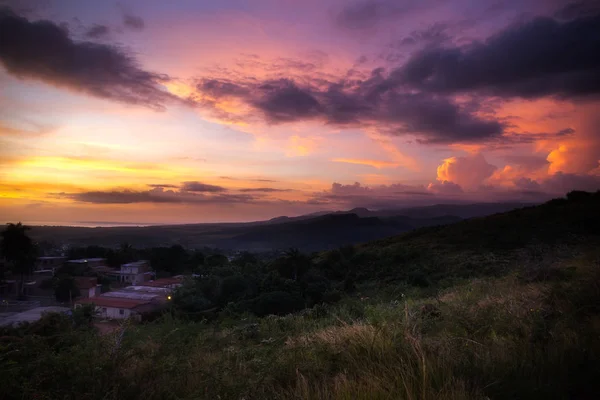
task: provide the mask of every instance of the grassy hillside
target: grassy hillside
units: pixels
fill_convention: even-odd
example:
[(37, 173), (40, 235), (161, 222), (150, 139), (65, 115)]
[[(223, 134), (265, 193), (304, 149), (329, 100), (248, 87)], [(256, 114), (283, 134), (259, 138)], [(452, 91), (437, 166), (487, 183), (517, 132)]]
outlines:
[[(346, 293), (334, 304), (318, 303), (295, 314), (260, 317), (226, 304), (213, 321), (187, 315), (176, 307), (158, 320), (140, 325), (123, 324), (116, 332), (101, 336), (81, 318), (49, 316), (37, 324), (0, 332), (0, 398), (75, 399), (482, 399), (593, 399), (600, 388), (600, 194), (571, 193), (568, 199), (556, 200), (544, 205), (440, 227), (432, 227), (351, 248), (320, 253), (311, 260), (311, 269), (335, 285), (346, 286)], [(244, 263), (233, 273), (246, 277), (262, 267), (272, 283), (283, 266), (281, 260), (271, 265)], [(199, 291), (185, 298), (205, 303)], [(224, 286), (214, 275), (208, 289)], [(302, 282), (281, 278), (291, 289)], [(293, 264), (299, 257), (286, 259)]]

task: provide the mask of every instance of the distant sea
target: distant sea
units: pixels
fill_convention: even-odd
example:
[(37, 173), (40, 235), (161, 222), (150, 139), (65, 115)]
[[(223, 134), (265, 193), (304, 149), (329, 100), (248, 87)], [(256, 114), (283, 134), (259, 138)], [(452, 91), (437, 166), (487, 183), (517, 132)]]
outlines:
[(79, 221), (69, 222), (61, 221), (63, 222), (55, 221), (22, 221), (25, 225), (34, 226), (59, 226), (82, 227), (139, 227), (161, 225), (165, 225), (168, 223), (137, 223), (123, 222), (101, 221)]

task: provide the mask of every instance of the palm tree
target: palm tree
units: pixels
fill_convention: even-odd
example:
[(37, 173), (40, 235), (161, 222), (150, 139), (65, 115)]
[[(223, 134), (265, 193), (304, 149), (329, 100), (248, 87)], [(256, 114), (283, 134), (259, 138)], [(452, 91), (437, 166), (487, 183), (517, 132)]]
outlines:
[(21, 278), (19, 294), (23, 295), (25, 276), (29, 275), (33, 268), (33, 263), (35, 259), (35, 246), (31, 238), (25, 232), (31, 228), (20, 223), (17, 224), (9, 223), (6, 228), (1, 234), (2, 240), (0, 244), (0, 250), (7, 262), (11, 264), (13, 273), (19, 273)]
[(310, 260), (296, 248), (291, 248), (284, 252), (284, 254), (287, 266), (289, 268), (293, 271), (293, 279), (296, 280), (301, 276), (305, 274), (310, 267)]

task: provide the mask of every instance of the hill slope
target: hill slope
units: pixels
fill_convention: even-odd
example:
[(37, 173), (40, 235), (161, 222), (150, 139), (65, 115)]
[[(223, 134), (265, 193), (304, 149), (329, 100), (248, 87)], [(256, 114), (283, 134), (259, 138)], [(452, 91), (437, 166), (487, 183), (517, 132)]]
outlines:
[[(426, 284), (449, 278), (466, 278), (476, 276), (501, 274), (525, 251), (532, 252), (536, 246), (545, 251), (551, 248), (566, 247), (592, 241), (597, 242), (600, 235), (600, 192), (589, 194), (572, 192), (567, 199), (556, 199), (541, 205), (528, 207), (494, 215), (466, 220), (454, 224), (428, 227), (357, 246), (354, 255), (344, 261), (344, 265), (359, 279), (395, 279), (411, 281), (418, 280)], [(341, 268), (337, 252), (324, 252), (319, 257), (320, 266), (326, 270), (337, 270)]]
[(96, 228), (49, 226), (38, 226), (32, 231), (32, 235), (36, 240), (77, 245), (95, 245), (115, 247), (126, 241), (135, 247), (147, 247), (178, 244), (191, 248), (214, 247), (231, 250), (247, 250), (258, 251), (296, 247), (304, 251), (323, 250), (382, 238), (426, 226), (431, 226), (456, 222), (464, 218), (490, 214), (524, 206), (519, 203), (485, 203), (464, 205), (441, 205), (394, 210), (373, 211), (361, 208), (324, 214), (318, 213), (296, 217), (280, 217), (269, 220), (248, 223), (196, 224), (151, 226), (143, 227), (100, 227)]

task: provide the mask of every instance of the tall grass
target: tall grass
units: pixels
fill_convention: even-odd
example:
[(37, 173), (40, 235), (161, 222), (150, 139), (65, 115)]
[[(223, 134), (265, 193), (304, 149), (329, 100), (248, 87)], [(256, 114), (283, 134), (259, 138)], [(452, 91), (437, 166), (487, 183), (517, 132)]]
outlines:
[(552, 274), (541, 279), (525, 279), (520, 275), (470, 280), (429, 297), (415, 293), (390, 301), (389, 296), (348, 298), (335, 306), (319, 306), (294, 315), (259, 318), (248, 315), (215, 323), (186, 322), (166, 315), (159, 321), (142, 325), (124, 325), (113, 333), (101, 336), (92, 331), (66, 330), (51, 334), (24, 335), (6, 334), (0, 341), (0, 398), (11, 399), (390, 399), (499, 399), (512, 398), (545, 399), (589, 398), (600, 391), (600, 266), (595, 258), (584, 255), (552, 267), (567, 273)]

